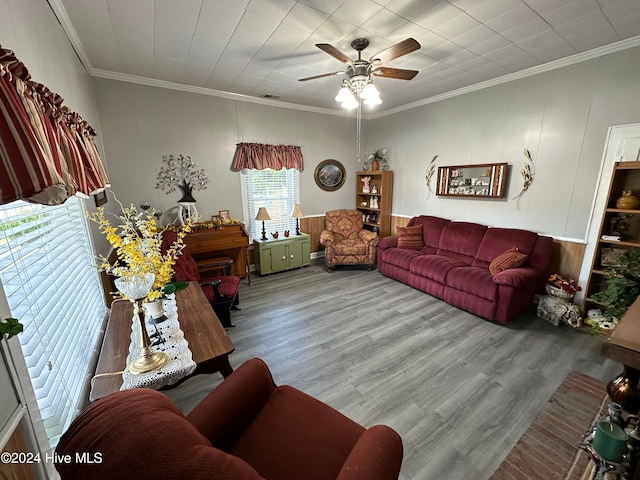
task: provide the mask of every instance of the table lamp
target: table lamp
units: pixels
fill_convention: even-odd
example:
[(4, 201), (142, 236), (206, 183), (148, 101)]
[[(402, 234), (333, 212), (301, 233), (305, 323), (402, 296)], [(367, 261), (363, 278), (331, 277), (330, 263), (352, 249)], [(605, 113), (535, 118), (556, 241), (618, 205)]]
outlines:
[(271, 218), (265, 207), (259, 207), (258, 213), (257, 214), (255, 218), (255, 220), (261, 220), (262, 222), (262, 236), (261, 240), (265, 241), (267, 239), (265, 227), (265, 220), (271, 220)]
[(153, 350), (150, 345), (150, 339), (146, 327), (144, 310), (142, 306), (142, 300), (150, 290), (155, 279), (154, 273), (148, 273), (143, 275), (137, 275), (127, 280), (122, 277), (116, 279), (114, 283), (118, 290), (124, 294), (134, 305), (134, 316), (138, 320), (140, 329), (139, 346), (139, 356), (127, 367), (130, 373), (136, 375), (147, 373), (159, 368), (166, 364), (167, 360), (167, 355), (163, 352), (157, 352)]
[(296, 235), (301, 235), (301, 233), (299, 229), (299, 220), (297, 219), (304, 217), (304, 215), (299, 204), (295, 204), (293, 209), (292, 216), (292, 217), (296, 218)]

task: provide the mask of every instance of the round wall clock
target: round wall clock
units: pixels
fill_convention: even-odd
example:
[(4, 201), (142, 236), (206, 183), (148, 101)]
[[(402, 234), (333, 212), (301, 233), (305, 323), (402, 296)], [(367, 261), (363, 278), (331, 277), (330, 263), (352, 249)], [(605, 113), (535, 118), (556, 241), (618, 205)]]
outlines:
[(339, 161), (332, 159), (328, 159), (319, 163), (316, 168), (314, 174), (314, 178), (317, 185), (322, 189), (326, 191), (334, 191), (338, 189), (343, 185), (346, 178), (346, 172), (343, 166)]

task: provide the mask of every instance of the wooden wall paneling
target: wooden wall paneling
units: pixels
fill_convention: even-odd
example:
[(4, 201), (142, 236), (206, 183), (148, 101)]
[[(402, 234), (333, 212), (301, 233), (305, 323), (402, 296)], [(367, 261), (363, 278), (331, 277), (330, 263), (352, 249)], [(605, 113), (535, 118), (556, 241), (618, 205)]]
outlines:
[(394, 216), (392, 214), (391, 221), (391, 226), (390, 235), (394, 237), (397, 233), (397, 228), (398, 226), (403, 227), (407, 225), (411, 218)]
[[(0, 479), (5, 480), (37, 480), (38, 474), (35, 467), (36, 463), (16, 462), (14, 463), (0, 462)], [(15, 430), (2, 450), (4, 452), (17, 453), (34, 454), (33, 449), (28, 447), (21, 424)], [(44, 463), (44, 458), (40, 460)]]
[(324, 251), (324, 247), (320, 243), (320, 235), (325, 226), (325, 218), (323, 214), (322, 216), (306, 217), (300, 219), (300, 230), (302, 233), (306, 233), (310, 235), (310, 253)]

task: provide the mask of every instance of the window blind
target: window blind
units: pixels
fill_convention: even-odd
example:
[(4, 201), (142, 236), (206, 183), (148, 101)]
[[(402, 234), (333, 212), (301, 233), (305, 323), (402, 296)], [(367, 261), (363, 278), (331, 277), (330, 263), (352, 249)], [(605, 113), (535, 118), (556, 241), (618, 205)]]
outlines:
[(243, 184), (243, 202), (245, 223), (249, 228), (250, 243), (255, 238), (260, 238), (262, 230), (262, 221), (256, 221), (255, 218), (260, 207), (265, 207), (272, 220), (265, 221), (265, 228), (270, 238), (270, 233), (278, 231), (282, 238), (284, 230), (290, 230), (293, 234), (295, 230), (295, 218), (291, 217), (294, 205), (299, 202), (299, 172), (295, 169), (284, 169), (280, 170), (267, 169), (259, 170), (242, 170)]
[(0, 206), (0, 277), (12, 315), (24, 324), (24, 331), (18, 336), (49, 441), (53, 448), (82, 405), (83, 397), (91, 375), (89, 368), (96, 353), (100, 332), (106, 313), (106, 308), (86, 225), (82, 200), (70, 197), (63, 205), (45, 206), (18, 201)]

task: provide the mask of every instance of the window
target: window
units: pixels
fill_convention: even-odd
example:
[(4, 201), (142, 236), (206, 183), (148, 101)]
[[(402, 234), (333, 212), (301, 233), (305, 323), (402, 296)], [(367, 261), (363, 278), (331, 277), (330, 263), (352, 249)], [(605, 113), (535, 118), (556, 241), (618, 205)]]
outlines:
[(256, 221), (255, 218), (260, 207), (266, 207), (271, 220), (265, 221), (265, 228), (268, 234), (277, 231), (281, 234), (286, 230), (295, 231), (295, 219), (291, 217), (294, 205), (299, 202), (299, 173), (297, 169), (284, 169), (277, 171), (272, 169), (254, 170), (242, 170), (243, 203), (245, 223), (249, 229), (250, 243), (255, 238), (260, 238), (262, 234), (262, 221)]
[(82, 407), (91, 373), (89, 369), (96, 354), (100, 332), (107, 312), (84, 217), (83, 201), (75, 197), (58, 206), (42, 206), (19, 201), (0, 206), (0, 277), (12, 315), (24, 323), (24, 331), (18, 336), (49, 441), (52, 447), (56, 445), (59, 438)]

